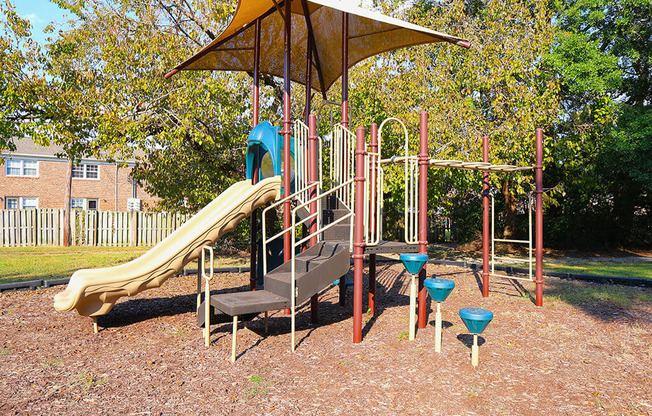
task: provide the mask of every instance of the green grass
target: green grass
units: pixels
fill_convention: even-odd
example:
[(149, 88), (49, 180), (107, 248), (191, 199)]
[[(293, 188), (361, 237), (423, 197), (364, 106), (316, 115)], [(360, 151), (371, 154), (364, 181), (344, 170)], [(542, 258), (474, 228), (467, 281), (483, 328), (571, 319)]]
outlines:
[[(134, 259), (146, 252), (151, 247), (7, 247), (0, 249), (0, 283), (6, 283), (30, 280), (46, 280), (70, 277), (74, 271), (86, 268), (108, 267), (124, 263)], [(215, 267), (225, 267), (248, 266), (248, 258), (229, 256), (216, 255), (215, 262)], [(197, 268), (197, 261), (188, 264), (185, 268)]]
[(624, 277), (652, 279), (652, 263), (633, 263), (599, 262), (576, 263), (563, 265), (559, 264), (548, 264), (544, 262), (544, 270), (579, 274)]
[(552, 284), (552, 287), (545, 289), (544, 296), (548, 301), (555, 300), (576, 306), (599, 305), (615, 305), (622, 308), (628, 308), (637, 303), (648, 303), (652, 302), (652, 293), (648, 290), (644, 290), (640, 288), (616, 285), (589, 285), (582, 282), (574, 281), (559, 281)]
[(5, 283), (29, 280), (46, 280), (70, 277), (74, 271), (84, 268), (91, 268), (112, 266), (132, 260), (146, 252), (148, 248), (134, 247), (12, 247), (10, 248), (0, 248), (0, 283)]

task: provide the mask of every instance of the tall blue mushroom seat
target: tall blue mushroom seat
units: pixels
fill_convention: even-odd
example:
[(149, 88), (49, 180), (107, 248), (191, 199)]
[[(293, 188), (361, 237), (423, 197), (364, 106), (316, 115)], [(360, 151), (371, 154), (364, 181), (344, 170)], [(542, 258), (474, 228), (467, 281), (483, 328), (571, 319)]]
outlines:
[(420, 272), (428, 260), (428, 256), (426, 254), (416, 253), (404, 253), (400, 255), (400, 259), (406, 270), (411, 275), (410, 294), (410, 302), (409, 335), (409, 339), (414, 341), (415, 335), (415, 330), (416, 298), (417, 288), (415, 280), (416, 275)]

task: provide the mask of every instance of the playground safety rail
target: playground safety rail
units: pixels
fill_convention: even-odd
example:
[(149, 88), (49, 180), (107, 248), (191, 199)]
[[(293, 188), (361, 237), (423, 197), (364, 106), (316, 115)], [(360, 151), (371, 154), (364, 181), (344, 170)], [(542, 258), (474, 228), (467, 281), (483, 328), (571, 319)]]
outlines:
[[(317, 198), (320, 194), (321, 190), (321, 183), (317, 182), (309, 185), (288, 196), (281, 199), (270, 205), (264, 209), (261, 215), (262, 219), (263, 247), (263, 268), (264, 274), (267, 274), (267, 244), (272, 241), (282, 236), (287, 233), (289, 229), (284, 229), (268, 239), (266, 238), (267, 232), (267, 228), (265, 219), (268, 211), (281, 205), (287, 201), (297, 200), (297, 196), (302, 193), (311, 188), (316, 188)], [(319, 224), (321, 222), (321, 208), (319, 205), (317, 212)], [(310, 218), (314, 218), (314, 216), (310, 216)]]
[(402, 127), (404, 135), (404, 156), (396, 156), (386, 159), (379, 159), (378, 164), (395, 163), (404, 163), (405, 194), (404, 201), (405, 225), (404, 229), (405, 233), (405, 242), (408, 244), (419, 244), (418, 228), (419, 214), (419, 155), (409, 155), (409, 137), (407, 128), (404, 122), (394, 117), (390, 117), (382, 122), (379, 128), (379, 133), (378, 146), (380, 155), (382, 143), (382, 132), (386, 123), (392, 122), (396, 122)]
[[(310, 162), (309, 155), (309, 126), (298, 120), (294, 122), (294, 168), (295, 174), (294, 178), (295, 184), (295, 189), (303, 189), (303, 192), (296, 193), (299, 201), (304, 202), (310, 198), (309, 179), (308, 171)], [(317, 143), (317, 164), (321, 167), (321, 159), (323, 144), (321, 139), (316, 135)], [(323, 174), (322, 169), (317, 169), (318, 175), (318, 183), (323, 184)]]
[[(295, 326), (297, 289), (296, 286), (296, 248), (308, 241), (316, 235), (319, 239), (319, 235), (328, 229), (345, 220), (354, 216), (353, 210), (349, 210), (349, 213), (344, 215), (324, 227), (321, 222), (318, 223), (317, 230), (309, 234), (305, 237), (299, 240), (294, 242), (291, 252), (291, 312), (291, 350), (295, 352)], [(321, 211), (321, 199), (337, 192), (341, 189), (353, 184), (355, 180), (353, 178), (348, 181), (341, 184), (295, 207), (292, 212), (292, 230), (296, 231), (296, 227), (301, 225), (313, 218)], [(296, 214), (298, 210), (314, 202), (318, 202), (318, 212), (310, 215), (296, 223)], [(353, 248), (353, 219), (350, 223), (351, 228), (349, 246), (351, 252)], [(289, 230), (283, 230), (282, 234)]]
[[(335, 125), (331, 134), (329, 173), (333, 185), (338, 186), (341, 184), (346, 183), (354, 177), (354, 154), (353, 143), (355, 143), (355, 134), (342, 125)], [(353, 187), (347, 188), (341, 186), (336, 194), (337, 198), (351, 211), (354, 198), (353, 191)]]

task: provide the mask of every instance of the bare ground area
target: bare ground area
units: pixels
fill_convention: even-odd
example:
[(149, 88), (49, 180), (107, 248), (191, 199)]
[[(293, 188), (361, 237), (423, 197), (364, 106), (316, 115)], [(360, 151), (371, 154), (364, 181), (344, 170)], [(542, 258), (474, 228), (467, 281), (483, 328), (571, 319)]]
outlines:
[[(384, 263), (379, 266), (378, 310), (375, 318), (365, 314), (363, 343), (352, 344), (351, 287), (345, 308), (337, 305), (337, 289), (331, 287), (320, 294), (320, 326), (311, 326), (305, 304), (298, 315), (297, 351), (290, 353), (289, 318), (278, 311), (271, 316), (268, 336), (259, 317), (238, 333), (238, 361), (230, 363), (231, 324), (213, 325), (211, 348), (205, 348), (194, 312), (196, 279), (191, 276), (171, 279), (160, 288), (120, 301), (109, 315), (100, 318), (100, 333), (94, 335), (89, 317), (54, 311), (51, 298), (63, 288), (0, 294), (0, 414), (51, 415), (55, 414), (272, 415), (574, 415), (597, 414), (636, 415), (652, 413), (652, 306), (650, 289), (628, 288), (632, 301), (625, 303), (571, 296), (574, 290), (603, 289), (598, 284), (546, 280), (544, 309), (532, 305), (533, 285), (495, 281), (489, 298), (482, 299), (476, 275), (467, 270), (428, 265), (428, 273), (455, 280), (457, 287), (442, 306), (444, 320), (443, 353), (434, 353), (434, 323), (419, 331), (415, 341), (405, 340), (408, 323), (408, 279), (400, 264)], [(468, 305), (492, 310), (496, 317), (482, 335), (479, 368), (470, 364), (470, 337), (457, 312)], [(245, 274), (221, 274), (212, 288), (245, 287), (249, 276)]]

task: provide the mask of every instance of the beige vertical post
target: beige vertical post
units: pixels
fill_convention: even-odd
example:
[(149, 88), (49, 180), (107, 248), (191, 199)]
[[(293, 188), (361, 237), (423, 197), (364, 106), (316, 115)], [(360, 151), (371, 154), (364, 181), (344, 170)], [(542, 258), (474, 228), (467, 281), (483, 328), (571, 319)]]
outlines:
[(131, 238), (130, 245), (132, 246), (136, 246), (138, 245), (137, 236), (138, 238), (137, 229), (137, 212), (132, 210), (131, 215), (131, 221), (130, 225), (131, 229)]
[(409, 340), (415, 340), (415, 326), (416, 304), (416, 296), (417, 292), (416, 288), (415, 275), (411, 273), (410, 296), (410, 307), (409, 312), (410, 310), (409, 323)]
[(472, 364), (474, 367), (478, 366), (479, 360), (478, 338), (478, 334), (474, 334), (473, 344), (472, 349)]
[(441, 352), (442, 330), (442, 320), (440, 308), (440, 302), (437, 302), (436, 320), (435, 347), (435, 352)]
[[(205, 294), (204, 298), (205, 300), (204, 305), (205, 319), (204, 326), (205, 345), (206, 347), (210, 346), (210, 281), (213, 277), (214, 273), (214, 252), (212, 247), (208, 246), (204, 246), (202, 250), (201, 263), (201, 275), (205, 281)], [(205, 266), (205, 253), (209, 252), (209, 273), (206, 275)], [(198, 286), (200, 286), (199, 280), (198, 281)], [(200, 300), (198, 296), (198, 303)], [(199, 279), (199, 272), (198, 274), (198, 279)]]
[(237, 314), (236, 316), (233, 317), (233, 324), (232, 343), (232, 347), (231, 362), (235, 362), (236, 358), (237, 335), (238, 318)]
[(98, 331), (98, 326), (97, 317), (95, 316), (92, 317), (93, 325), (93, 329), (96, 334), (100, 331)]

